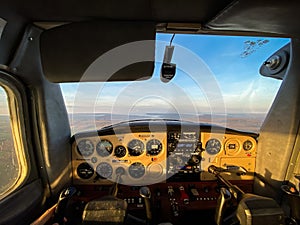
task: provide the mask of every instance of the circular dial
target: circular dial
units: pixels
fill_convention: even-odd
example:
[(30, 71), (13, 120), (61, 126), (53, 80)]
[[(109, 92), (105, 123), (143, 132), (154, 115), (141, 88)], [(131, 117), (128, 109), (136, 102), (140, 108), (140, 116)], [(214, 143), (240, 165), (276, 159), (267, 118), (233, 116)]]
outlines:
[(162, 148), (162, 143), (157, 139), (152, 139), (148, 141), (146, 145), (147, 153), (148, 154), (152, 156), (157, 155), (161, 152)]
[(94, 145), (92, 141), (88, 139), (83, 139), (82, 141), (81, 139), (77, 145), (77, 150), (80, 155), (87, 157), (87, 156), (91, 156), (93, 154), (94, 150)]
[(126, 154), (126, 148), (123, 146), (120, 145), (116, 147), (114, 151), (115, 156), (119, 158), (124, 157)]
[(240, 148), (240, 142), (238, 140), (234, 139), (229, 139), (225, 144), (224, 148), (227, 155), (231, 155), (231, 156), (235, 155), (239, 152)]
[(137, 156), (141, 155), (144, 151), (144, 146), (143, 142), (137, 139), (134, 139), (129, 142), (127, 147), (130, 155), (133, 156)]
[(149, 173), (149, 175), (153, 178), (158, 178), (163, 175), (163, 169), (162, 165), (158, 164), (152, 164), (148, 166), (147, 169)]
[(99, 164), (96, 169), (97, 174), (102, 178), (108, 178), (112, 176), (113, 170), (112, 166), (109, 163), (103, 162)]
[(116, 170), (116, 175), (124, 175), (125, 173), (125, 169), (122, 167), (118, 167)]
[(243, 149), (246, 151), (248, 151), (252, 149), (253, 145), (253, 143), (249, 140), (248, 140), (244, 142), (243, 145)]
[(221, 142), (217, 139), (211, 139), (207, 141), (205, 149), (208, 154), (214, 155), (220, 152), (221, 148)]
[(141, 178), (145, 173), (145, 167), (142, 163), (138, 162), (137, 162), (130, 164), (128, 171), (129, 169), (129, 175), (134, 178)]
[(87, 163), (81, 163), (77, 168), (77, 173), (80, 178), (84, 179), (88, 179), (92, 177), (94, 173), (94, 169)]
[(96, 148), (97, 153), (102, 157), (104, 157), (108, 156), (112, 153), (113, 149), (113, 146), (111, 142), (107, 140), (102, 140), (98, 142)]

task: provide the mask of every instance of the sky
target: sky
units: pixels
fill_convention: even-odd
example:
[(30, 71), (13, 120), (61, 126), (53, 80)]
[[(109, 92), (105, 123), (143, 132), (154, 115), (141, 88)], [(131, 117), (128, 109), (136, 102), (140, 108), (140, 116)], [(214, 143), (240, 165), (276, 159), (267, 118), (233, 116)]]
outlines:
[(7, 102), (7, 96), (5, 91), (0, 85), (0, 115), (8, 115), (9, 110)]
[[(215, 113), (225, 114), (232, 113), (266, 113), (269, 109), (281, 84), (280, 80), (264, 77), (259, 74), (259, 68), (265, 60), (281, 47), (287, 44), (291, 40), (282, 38), (242, 37), (233, 37), (206, 35), (190, 35), (176, 34), (171, 45), (175, 45), (172, 61), (177, 67), (175, 77), (169, 83), (165, 83), (160, 80), (160, 70), (163, 59), (165, 46), (169, 44), (173, 34), (157, 34), (155, 58), (155, 68), (152, 78), (146, 81), (97, 83), (82, 83), (78, 84), (70, 83), (61, 84), (62, 90), (69, 113), (95, 113), (135, 114), (156, 113), (186, 113), (190, 114)], [(254, 45), (248, 45), (251, 40)]]

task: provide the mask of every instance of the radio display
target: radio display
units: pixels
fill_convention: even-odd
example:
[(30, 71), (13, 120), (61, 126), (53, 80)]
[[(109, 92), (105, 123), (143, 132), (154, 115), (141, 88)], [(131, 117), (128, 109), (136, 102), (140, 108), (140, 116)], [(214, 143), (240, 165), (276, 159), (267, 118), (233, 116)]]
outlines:
[(196, 143), (184, 142), (179, 142), (177, 145), (177, 149), (187, 149), (194, 148), (195, 144)]

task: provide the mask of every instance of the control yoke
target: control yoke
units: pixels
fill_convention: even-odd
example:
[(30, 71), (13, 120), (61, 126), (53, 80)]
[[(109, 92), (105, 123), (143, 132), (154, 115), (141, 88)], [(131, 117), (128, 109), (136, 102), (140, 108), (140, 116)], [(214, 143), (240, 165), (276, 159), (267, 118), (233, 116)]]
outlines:
[(224, 172), (228, 172), (234, 174), (240, 175), (244, 175), (248, 172), (244, 167), (233, 165), (227, 165), (226, 168), (217, 167), (212, 165), (210, 167), (209, 165), (208, 171), (213, 174), (216, 175), (219, 173)]
[(222, 177), (220, 173), (224, 172), (228, 172), (233, 173), (240, 175), (242, 174), (246, 174), (247, 170), (242, 167), (236, 166), (227, 166), (227, 168), (225, 169), (211, 165), (210, 167), (209, 165), (208, 171), (216, 176), (226, 187), (232, 195), (233, 197), (239, 201), (240, 201), (243, 196), (245, 193), (237, 186), (232, 184), (228, 181)]
[(65, 213), (68, 201), (77, 191), (75, 187), (69, 187), (65, 189), (60, 193), (60, 194), (56, 208), (54, 214), (53, 223), (58, 223), (59, 225), (63, 225), (64, 223), (64, 213)]
[(225, 212), (228, 204), (229, 200), (231, 200), (232, 196), (239, 201), (241, 200), (245, 193), (238, 187), (237, 186), (232, 184), (228, 181), (222, 177), (220, 173), (224, 172), (228, 172), (233, 173), (240, 175), (242, 174), (246, 174), (247, 171), (243, 168), (238, 166), (227, 166), (227, 168), (226, 169), (218, 167), (212, 165), (208, 167), (208, 171), (216, 176), (218, 180), (222, 182), (226, 187), (227, 188), (223, 187), (220, 189), (220, 195), (218, 199), (217, 204), (215, 215), (215, 221), (217, 225), (219, 225), (223, 224)]
[[(274, 199), (253, 194), (244, 192), (240, 188), (235, 185), (231, 184), (229, 181), (222, 177), (220, 173), (225, 172), (240, 174), (244, 174), (247, 172), (244, 168), (237, 166), (230, 166), (225, 169), (216, 167), (212, 165), (208, 169), (208, 171), (216, 176), (218, 180), (222, 182), (226, 187), (221, 187), (215, 214), (215, 221), (217, 225), (230, 224), (255, 225), (261, 224), (276, 225), (283, 224), (284, 212)], [(232, 199), (232, 195), (236, 199), (237, 203), (237, 209), (224, 219), (224, 217), (228, 203), (228, 201)]]

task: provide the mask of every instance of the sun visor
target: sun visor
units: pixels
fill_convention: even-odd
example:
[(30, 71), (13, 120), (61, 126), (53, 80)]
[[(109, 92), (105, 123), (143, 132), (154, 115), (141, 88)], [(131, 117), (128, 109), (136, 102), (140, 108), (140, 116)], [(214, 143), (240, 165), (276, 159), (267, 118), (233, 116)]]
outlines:
[(143, 80), (151, 77), (154, 69), (155, 45), (155, 35), (156, 33), (155, 24), (150, 22), (115, 22), (89, 21), (87, 22), (79, 22), (67, 24), (47, 30), (42, 33), (40, 38), (41, 60), (44, 74), (49, 81), (54, 82), (102, 81), (122, 81)]
[(255, 32), (269, 34), (280, 35), (295, 36), (299, 36), (298, 22), (300, 18), (299, 10), (300, 2), (298, 1), (288, 1), (288, 5), (286, 1), (261, 1), (245, 0), (243, 1), (236, 1), (220, 13), (212, 20), (208, 22), (205, 26), (211, 30), (220, 31), (234, 31)]

